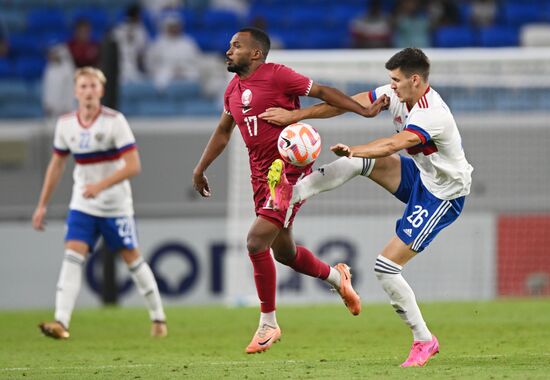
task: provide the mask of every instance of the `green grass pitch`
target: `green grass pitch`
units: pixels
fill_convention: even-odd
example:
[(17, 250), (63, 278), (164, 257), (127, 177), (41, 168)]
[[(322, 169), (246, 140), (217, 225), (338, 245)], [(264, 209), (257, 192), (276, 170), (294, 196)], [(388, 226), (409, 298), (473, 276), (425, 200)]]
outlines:
[(526, 300), (503, 300), (492, 302), (428, 303), (421, 306), (430, 327), (440, 340), (441, 352), (424, 367), (403, 369), (398, 366), (405, 358), (411, 343), (411, 334), (388, 304), (364, 304), (362, 314), (357, 317), (352, 317), (342, 305), (302, 306), (279, 306), (278, 319), (283, 332), (282, 340), (264, 354), (246, 355), (244, 350), (257, 325), (258, 310), (254, 308), (190, 307), (167, 308), (169, 335), (166, 339), (153, 339), (148, 336), (150, 325), (144, 308), (129, 308), (79, 309), (74, 313), (69, 341), (56, 341), (42, 336), (36, 326), (39, 321), (51, 319), (52, 311), (0, 311), (0, 379), (7, 379), (253, 379), (411, 379), (550, 379), (550, 299), (530, 299)]

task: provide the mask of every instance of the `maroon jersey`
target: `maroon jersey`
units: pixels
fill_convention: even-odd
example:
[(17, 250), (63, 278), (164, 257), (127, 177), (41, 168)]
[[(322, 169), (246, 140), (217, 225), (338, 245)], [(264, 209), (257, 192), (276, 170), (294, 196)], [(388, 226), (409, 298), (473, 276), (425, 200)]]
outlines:
[[(224, 97), (224, 111), (232, 116), (240, 130), (241, 134), (248, 149), (252, 180), (257, 180), (265, 182), (269, 167), (274, 160), (280, 157), (277, 146), (277, 141), (282, 128), (259, 118), (259, 115), (271, 107), (279, 107), (290, 110), (300, 108), (299, 96), (308, 95), (312, 85), (312, 80), (283, 65), (272, 63), (264, 63), (258, 67), (254, 73), (246, 79), (241, 80), (236, 74), (228, 85)], [(301, 168), (286, 164), (286, 172), (288, 176), (298, 175), (309, 170), (311, 165)]]

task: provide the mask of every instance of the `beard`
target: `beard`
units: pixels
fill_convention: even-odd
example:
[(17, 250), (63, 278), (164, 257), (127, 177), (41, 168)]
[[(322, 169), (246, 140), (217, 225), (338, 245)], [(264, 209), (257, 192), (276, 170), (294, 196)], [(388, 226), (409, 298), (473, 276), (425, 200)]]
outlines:
[(238, 64), (232, 63), (227, 66), (227, 71), (235, 73), (238, 75), (240, 75), (247, 72), (249, 68), (249, 65), (247, 64)]

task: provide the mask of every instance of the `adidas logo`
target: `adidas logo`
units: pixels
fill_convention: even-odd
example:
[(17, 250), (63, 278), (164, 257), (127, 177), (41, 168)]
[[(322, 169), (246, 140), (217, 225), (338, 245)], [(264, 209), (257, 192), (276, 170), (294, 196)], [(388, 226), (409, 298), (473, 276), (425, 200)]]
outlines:
[(403, 231), (407, 236), (411, 237), (412, 233), (412, 229), (403, 229)]

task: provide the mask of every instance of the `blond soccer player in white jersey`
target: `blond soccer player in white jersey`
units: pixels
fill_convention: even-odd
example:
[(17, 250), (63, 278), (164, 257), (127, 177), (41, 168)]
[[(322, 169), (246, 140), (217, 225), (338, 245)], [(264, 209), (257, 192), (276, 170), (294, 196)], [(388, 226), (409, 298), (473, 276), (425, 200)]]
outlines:
[[(433, 356), (439, 352), (438, 340), (427, 327), (416, 301), (414, 292), (401, 274), (404, 265), (426, 248), (439, 232), (454, 221), (460, 215), (466, 195), (470, 192), (472, 166), (467, 162), (462, 146), (461, 137), (454, 119), (447, 105), (428, 82), (430, 62), (421, 49), (407, 48), (390, 57), (385, 66), (389, 70), (390, 84), (371, 91), (357, 94), (353, 98), (366, 107), (380, 97), (389, 98), (389, 109), (397, 133), (390, 137), (378, 139), (364, 145), (350, 146), (341, 143), (330, 148), (335, 154), (343, 157), (319, 169), (298, 182), (292, 189), (291, 205), (321, 192), (336, 188), (357, 175), (366, 176), (389, 191), (406, 205), (402, 218), (397, 221), (395, 235), (378, 256), (374, 268), (376, 275), (397, 313), (412, 330), (413, 342), (408, 358), (402, 363), (402, 367), (423, 366)], [(328, 118), (345, 112), (326, 104), (319, 104), (309, 108), (291, 111), (279, 109), (269, 109), (259, 117), (283, 126), (307, 118)], [(396, 154), (406, 149), (410, 157)]]
[(47, 336), (59, 339), (69, 339), (69, 326), (76, 299), (81, 286), (83, 266), (87, 255), (94, 247), (101, 234), (111, 251), (118, 251), (128, 266), (133, 280), (140, 294), (144, 297), (152, 323), (151, 336), (162, 337), (167, 335), (166, 320), (157, 283), (149, 266), (143, 259), (139, 251), (135, 227), (132, 197), (129, 179), (141, 171), (140, 160), (134, 136), (123, 114), (102, 106), (100, 101), (104, 93), (105, 75), (99, 70), (90, 66), (76, 70), (74, 78), (75, 96), (78, 102), (78, 111), (60, 117), (56, 126), (51, 160), (48, 166), (38, 204), (32, 218), (33, 229), (44, 230), (47, 206), (62, 176), (68, 155), (72, 153), (75, 160), (73, 191), (66, 223), (65, 251), (57, 286), (54, 321), (39, 324), (41, 331)]

